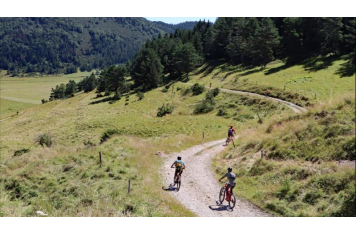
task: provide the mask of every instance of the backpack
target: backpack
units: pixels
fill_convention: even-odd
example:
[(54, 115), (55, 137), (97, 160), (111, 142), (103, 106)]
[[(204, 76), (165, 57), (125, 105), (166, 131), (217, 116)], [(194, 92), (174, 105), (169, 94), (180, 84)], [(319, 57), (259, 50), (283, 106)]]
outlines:
[(183, 165), (182, 167), (182, 163), (177, 161), (175, 165), (176, 167), (176, 169), (182, 169)]
[(228, 134), (232, 134), (233, 132), (231, 128), (228, 130)]

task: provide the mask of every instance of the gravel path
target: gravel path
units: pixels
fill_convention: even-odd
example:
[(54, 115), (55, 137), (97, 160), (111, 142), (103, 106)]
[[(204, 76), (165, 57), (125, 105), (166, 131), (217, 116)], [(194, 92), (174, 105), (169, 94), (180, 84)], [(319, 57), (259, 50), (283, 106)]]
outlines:
[(229, 208), (226, 201), (220, 206), (216, 204), (221, 186), (222, 186), (215, 177), (212, 170), (211, 171), (213, 157), (221, 152), (225, 147), (225, 139), (223, 139), (195, 146), (182, 152), (173, 154), (167, 157), (163, 166), (163, 179), (166, 186), (173, 182), (174, 173), (174, 169), (170, 168), (172, 164), (176, 159), (178, 155), (182, 156), (182, 160), (186, 163), (186, 168), (182, 175), (182, 185), (179, 192), (171, 191), (171, 194), (175, 197), (189, 209), (193, 212), (200, 216), (206, 217), (210, 216), (214, 217), (229, 216), (242, 217), (271, 216), (249, 202), (237, 198), (236, 205), (232, 212)]
[(273, 100), (277, 102), (280, 102), (286, 105), (290, 108), (295, 112), (298, 113), (307, 112), (307, 109), (304, 108), (295, 104), (276, 98), (263, 95), (255, 93), (239, 91), (235, 90), (226, 89), (220, 88), (221, 91), (226, 92), (233, 93), (237, 94), (254, 96), (267, 99)]

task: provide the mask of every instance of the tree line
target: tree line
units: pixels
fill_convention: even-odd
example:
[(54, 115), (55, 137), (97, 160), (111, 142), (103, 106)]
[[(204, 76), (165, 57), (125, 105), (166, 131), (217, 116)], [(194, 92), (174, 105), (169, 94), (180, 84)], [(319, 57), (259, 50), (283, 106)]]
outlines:
[(20, 18), (0, 18), (0, 69), (7, 70), (7, 74), (15, 76), (25, 73), (33, 73), (37, 72), (46, 74), (71, 73), (75, 73), (79, 69), (82, 71), (90, 71), (93, 69), (102, 69), (113, 64), (124, 63), (128, 60), (132, 59), (145, 41), (161, 33), (172, 32), (178, 27), (192, 27), (192, 25), (176, 25), (166, 24), (162, 22), (158, 23), (149, 21), (144, 18), (135, 17), (105, 18), (100, 17), (96, 18), (48, 18), (42, 17)]
[[(189, 73), (204, 62), (211, 60), (222, 60), (247, 66), (265, 66), (270, 62), (276, 59), (286, 59), (287, 63), (296, 63), (310, 57), (331, 55), (344, 56), (351, 64), (355, 64), (355, 18), (255, 18), (251, 17), (247, 18), (222, 17), (217, 19), (215, 24), (203, 21), (197, 22), (192, 30), (177, 29), (171, 33), (161, 34), (151, 40), (147, 40), (143, 46), (136, 54), (133, 59), (124, 65), (107, 67), (101, 72), (97, 80), (90, 85), (90, 91), (96, 88), (98, 93), (106, 92), (104, 94), (115, 93), (116, 97), (131, 90), (146, 91), (171, 82), (173, 80), (187, 80)], [(129, 85), (124, 78), (129, 75), (134, 83)], [(81, 90), (87, 91), (80, 85)]]

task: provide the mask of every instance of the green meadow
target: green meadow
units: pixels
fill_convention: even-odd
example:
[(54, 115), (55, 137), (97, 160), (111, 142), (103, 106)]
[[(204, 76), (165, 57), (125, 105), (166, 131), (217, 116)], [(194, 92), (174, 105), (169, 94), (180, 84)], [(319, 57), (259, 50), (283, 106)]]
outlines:
[[(157, 152), (168, 154), (202, 143), (226, 137), (228, 126), (234, 124), (240, 138), (236, 149), (230, 149), (215, 158), (214, 170), (220, 175), (229, 164), (239, 169), (238, 175), (241, 181), (237, 191), (238, 195), (277, 215), (331, 215), (344, 212), (339, 209), (336, 200), (332, 209), (325, 210), (325, 202), (329, 201), (326, 190), (317, 197), (311, 196), (311, 200), (303, 195), (311, 191), (307, 184), (316, 182), (313, 178), (325, 178), (314, 173), (307, 176), (303, 183), (294, 181), (293, 176), (285, 184), (284, 173), (298, 173), (303, 170), (285, 170), (280, 168), (303, 168), (314, 160), (299, 157), (301, 151), (288, 154), (288, 145), (295, 143), (299, 136), (288, 137), (288, 130), (294, 133), (309, 131), (308, 124), (316, 125), (314, 115), (325, 109), (331, 114), (333, 109), (339, 111), (327, 119), (334, 119), (338, 127), (328, 127), (342, 147), (351, 137), (345, 130), (352, 128), (352, 118), (342, 114), (351, 114), (355, 107), (347, 100), (355, 91), (354, 77), (341, 77), (336, 74), (343, 61), (335, 61), (329, 67), (315, 71), (308, 71), (302, 66), (295, 66), (267, 74), (269, 70), (283, 66), (280, 62), (272, 63), (259, 72), (225, 64), (203, 66), (190, 75), (191, 83), (197, 82), (208, 86), (211, 81), (213, 86), (244, 90), (250, 88), (253, 93), (270, 87), (272, 95), (276, 88), (282, 97), (297, 93), (308, 97), (307, 101), (291, 96), (291, 101), (309, 102), (309, 108), (315, 112), (296, 117), (292, 110), (284, 105), (267, 100), (220, 92), (214, 99), (214, 109), (206, 114), (194, 114), (195, 107), (202, 102), (208, 91), (194, 97), (189, 89), (191, 85), (181, 82), (147, 92), (141, 101), (135, 94), (124, 94), (118, 102), (108, 102), (96, 97), (95, 92), (81, 93), (72, 98), (54, 101), (39, 105), (42, 98), (48, 99), (51, 88), (60, 83), (65, 83), (71, 79), (78, 81), (88, 74), (80, 73), (70, 75), (23, 78), (1, 76), (1, 104), (7, 104), (1, 111), (2, 115), (19, 113), (1, 123), (0, 170), (0, 216), (34, 216), (36, 211), (40, 210), (53, 216), (194, 216), (191, 212), (162, 189), (161, 172), (162, 157)], [(334, 167), (336, 158), (320, 156), (316, 162), (320, 161), (323, 175), (335, 174), (343, 185), (332, 195), (341, 205), (348, 199), (352, 186), (348, 183), (352, 177), (350, 170)], [(256, 156), (262, 147), (274, 153), (258, 167)], [(163, 117), (157, 117), (158, 108), (164, 104), (173, 105), (173, 112)], [(36, 141), (42, 133), (51, 136), (51, 146), (41, 145)], [(297, 200), (291, 207), (288, 196), (296, 189), (300, 189), (300, 194), (294, 194)], [(130, 194), (127, 190), (129, 179), (132, 184)], [(312, 135), (320, 135), (320, 130), (312, 130)], [(320, 144), (327, 148), (327, 143), (321, 139)], [(102, 164), (99, 163), (99, 151), (102, 155)], [(306, 149), (306, 154), (314, 154), (312, 150)], [(279, 123), (287, 129), (277, 128)], [(310, 139), (304, 145), (312, 145)], [(322, 130), (325, 125), (317, 123)], [(256, 193), (255, 189), (261, 189), (260, 194)], [(279, 210), (280, 202), (284, 208)], [(255, 168), (251, 175), (251, 166)], [(272, 140), (279, 140), (277, 145)]]

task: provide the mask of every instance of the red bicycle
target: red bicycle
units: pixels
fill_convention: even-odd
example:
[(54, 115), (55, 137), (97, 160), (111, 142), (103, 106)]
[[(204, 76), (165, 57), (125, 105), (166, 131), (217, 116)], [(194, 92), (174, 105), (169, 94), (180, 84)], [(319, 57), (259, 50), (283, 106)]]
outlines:
[(231, 195), (231, 190), (229, 187), (227, 190), (228, 183), (225, 183), (225, 186), (222, 187), (220, 191), (219, 198), (220, 204), (222, 204), (225, 199), (228, 203), (230, 208), (233, 209), (235, 206), (236, 202), (236, 198), (233, 192)]

